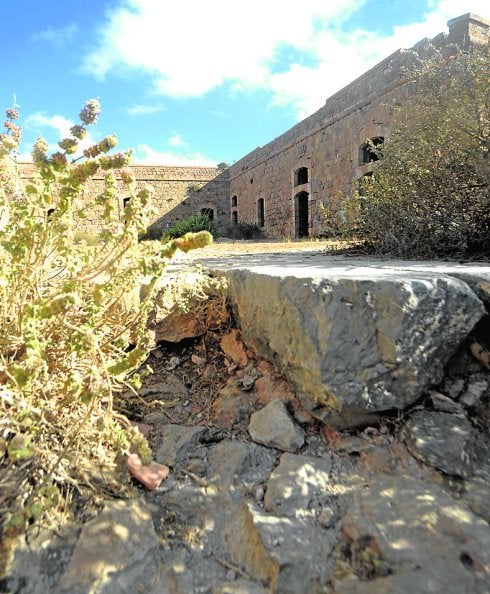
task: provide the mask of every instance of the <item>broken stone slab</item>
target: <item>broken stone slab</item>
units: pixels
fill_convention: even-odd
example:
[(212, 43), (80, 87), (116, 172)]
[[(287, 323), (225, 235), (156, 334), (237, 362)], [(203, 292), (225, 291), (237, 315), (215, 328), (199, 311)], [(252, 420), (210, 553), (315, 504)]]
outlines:
[(161, 590), (157, 588), (159, 582), (157, 557), (159, 544), (153, 525), (151, 515), (142, 500), (108, 501), (103, 511), (95, 518), (83, 526), (70, 563), (58, 584), (57, 594), (86, 594), (90, 593), (119, 594), (123, 592), (156, 592)]
[(277, 399), (272, 401), (263, 408), (251, 415), (248, 430), (253, 440), (258, 443), (285, 451), (294, 452), (301, 448), (305, 441), (305, 434), (302, 428), (297, 425), (290, 416), (284, 403), (281, 400)]
[(161, 436), (161, 445), (156, 451), (155, 457), (159, 463), (174, 466), (184, 461), (190, 452), (205, 438), (208, 433), (207, 427), (203, 426), (196, 426), (188, 427), (175, 424), (168, 424), (160, 427), (159, 432)]
[(368, 487), (356, 491), (352, 504), (344, 517), (342, 547), (344, 562), (338, 565), (336, 575), (342, 570), (344, 577), (335, 578), (333, 590), (336, 594), (377, 594), (381, 592), (392, 594), (408, 594), (414, 592), (443, 592), (449, 594), (460, 594), (464, 592), (475, 594), (483, 594), (489, 591), (490, 581), (490, 532), (487, 522), (473, 514), (466, 506), (455, 500), (438, 485), (423, 482), (410, 478), (393, 476), (389, 477), (379, 477)]
[(320, 510), (328, 502), (330, 494), (330, 479), (329, 475), (332, 468), (332, 461), (328, 458), (315, 458), (308, 456), (285, 453), (281, 455), (279, 466), (275, 468), (268, 479), (264, 502), (266, 509), (280, 516), (295, 517), (315, 517), (320, 514)]
[(207, 458), (208, 464), (207, 477), (223, 487), (232, 485), (236, 488), (244, 487), (248, 489), (265, 482), (276, 463), (276, 455), (271, 449), (257, 444), (237, 441), (226, 440), (207, 448)]
[(443, 412), (421, 410), (413, 413), (408, 420), (402, 430), (402, 436), (411, 454), (421, 461), (442, 471), (447, 474), (464, 477), (470, 477), (473, 471), (472, 448), (471, 440), (472, 434), (472, 427), (469, 421), (464, 417)]
[(465, 282), (444, 273), (364, 266), (343, 265), (321, 268), (270, 266), (263, 265), (242, 269), (230, 269), (225, 272), (234, 309), (246, 342), (275, 365), (291, 383), (302, 405), (317, 418), (338, 428), (351, 428), (375, 421), (379, 413), (392, 409), (403, 409), (414, 402), (431, 386), (442, 380), (444, 366), (461, 342), (485, 313), (484, 304)]
[(244, 569), (253, 578), (259, 581), (268, 588), (271, 593), (286, 594), (311, 594), (320, 592), (331, 573), (333, 566), (332, 554), (337, 537), (336, 533), (325, 529), (320, 526), (312, 526), (297, 518), (285, 518), (266, 513), (250, 502), (245, 502), (226, 527), (224, 536), (226, 549), (233, 563)]

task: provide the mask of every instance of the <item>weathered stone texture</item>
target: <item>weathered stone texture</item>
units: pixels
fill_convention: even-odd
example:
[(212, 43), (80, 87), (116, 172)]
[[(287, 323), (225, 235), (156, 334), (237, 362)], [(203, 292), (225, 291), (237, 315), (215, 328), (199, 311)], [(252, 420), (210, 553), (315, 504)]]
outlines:
[(298, 268), (288, 275), (284, 268), (269, 266), (261, 272), (237, 269), (226, 272), (232, 300), (245, 340), (264, 356), (275, 363), (294, 388), (301, 404), (314, 416), (341, 429), (375, 421), (380, 412), (392, 409), (402, 409), (414, 402), (430, 387), (442, 379), (444, 365), (485, 312), (482, 302), (466, 283), (446, 275), (417, 272), (340, 268), (317, 270), (318, 277)]
[[(137, 180), (136, 187), (141, 188), (147, 185), (153, 188), (153, 194), (149, 205), (156, 211), (153, 223), (156, 227), (167, 228), (180, 220), (199, 213), (204, 209), (212, 209), (214, 219), (221, 223), (227, 223), (229, 218), (228, 199), (229, 178), (227, 170), (223, 171), (212, 167), (191, 167), (134, 165), (130, 167)], [(79, 226), (80, 231), (92, 232), (100, 227), (100, 215), (96, 207), (89, 206), (85, 219), (81, 220)], [(103, 190), (104, 180), (103, 174), (97, 174), (87, 184), (86, 204), (90, 204), (90, 199)], [(35, 165), (28, 163), (20, 163), (20, 171), (22, 179), (31, 179), (35, 173)], [(124, 198), (129, 195), (121, 182), (119, 173), (115, 171), (120, 191), (119, 196), (120, 200), (119, 207), (121, 216), (124, 208)]]

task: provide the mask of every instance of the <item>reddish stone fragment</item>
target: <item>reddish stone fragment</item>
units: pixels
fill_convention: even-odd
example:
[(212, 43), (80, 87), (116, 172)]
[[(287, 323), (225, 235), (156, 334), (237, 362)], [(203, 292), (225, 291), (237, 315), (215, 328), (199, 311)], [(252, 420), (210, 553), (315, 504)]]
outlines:
[(154, 490), (158, 488), (161, 483), (168, 475), (170, 471), (169, 467), (152, 461), (147, 467), (143, 465), (140, 458), (137, 454), (132, 454), (128, 456), (127, 464), (130, 474), (141, 483), (149, 490)]
[(230, 357), (230, 358), (241, 366), (246, 366), (248, 362), (248, 358), (246, 353), (246, 349), (241, 339), (241, 332), (237, 329), (232, 329), (229, 333), (223, 336), (221, 340), (221, 347), (226, 356)]

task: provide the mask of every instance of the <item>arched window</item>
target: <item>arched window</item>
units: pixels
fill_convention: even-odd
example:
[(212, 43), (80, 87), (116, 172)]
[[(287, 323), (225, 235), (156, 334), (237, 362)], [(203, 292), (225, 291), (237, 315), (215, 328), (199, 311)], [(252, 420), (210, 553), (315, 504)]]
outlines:
[(360, 147), (360, 163), (365, 164), (373, 162), (378, 161), (380, 157), (380, 148), (384, 141), (384, 137), (378, 136), (370, 139)]
[(214, 220), (214, 211), (212, 208), (206, 207), (208, 208), (202, 208), (201, 210), (201, 214), (206, 215), (211, 221)]
[(238, 196), (234, 195), (231, 200), (231, 207), (237, 207), (237, 197)]
[(237, 211), (233, 211), (232, 214), (232, 224), (234, 225), (238, 224), (238, 215)]
[(295, 171), (294, 178), (294, 183), (295, 187), (303, 184), (308, 183), (308, 168), (304, 167), (301, 167)]
[(265, 225), (265, 217), (264, 200), (265, 199), (261, 198), (257, 201), (257, 214), (258, 226), (260, 227), (264, 227)]

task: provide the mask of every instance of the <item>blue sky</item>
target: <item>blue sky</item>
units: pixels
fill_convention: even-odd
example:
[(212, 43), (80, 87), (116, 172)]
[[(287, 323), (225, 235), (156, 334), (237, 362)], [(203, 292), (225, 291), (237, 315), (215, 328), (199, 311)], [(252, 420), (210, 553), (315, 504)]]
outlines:
[(471, 12), (490, 20), (489, 0), (248, 0), (241, 2), (230, 0), (59, 0), (0, 0), (3, 28), (0, 40), (2, 79), (0, 97), (5, 109), (17, 101), (24, 133), (20, 156), (27, 156), (36, 138), (42, 134), (53, 147), (77, 119), (78, 113), (86, 100), (98, 97), (103, 109), (98, 125), (91, 131), (92, 141), (116, 132), (121, 149), (134, 148), (134, 162), (170, 165), (214, 165), (223, 161), (231, 163), (280, 134), (321, 107), (328, 97), (398, 48), (407, 48), (423, 38), (446, 31), (447, 20)]

